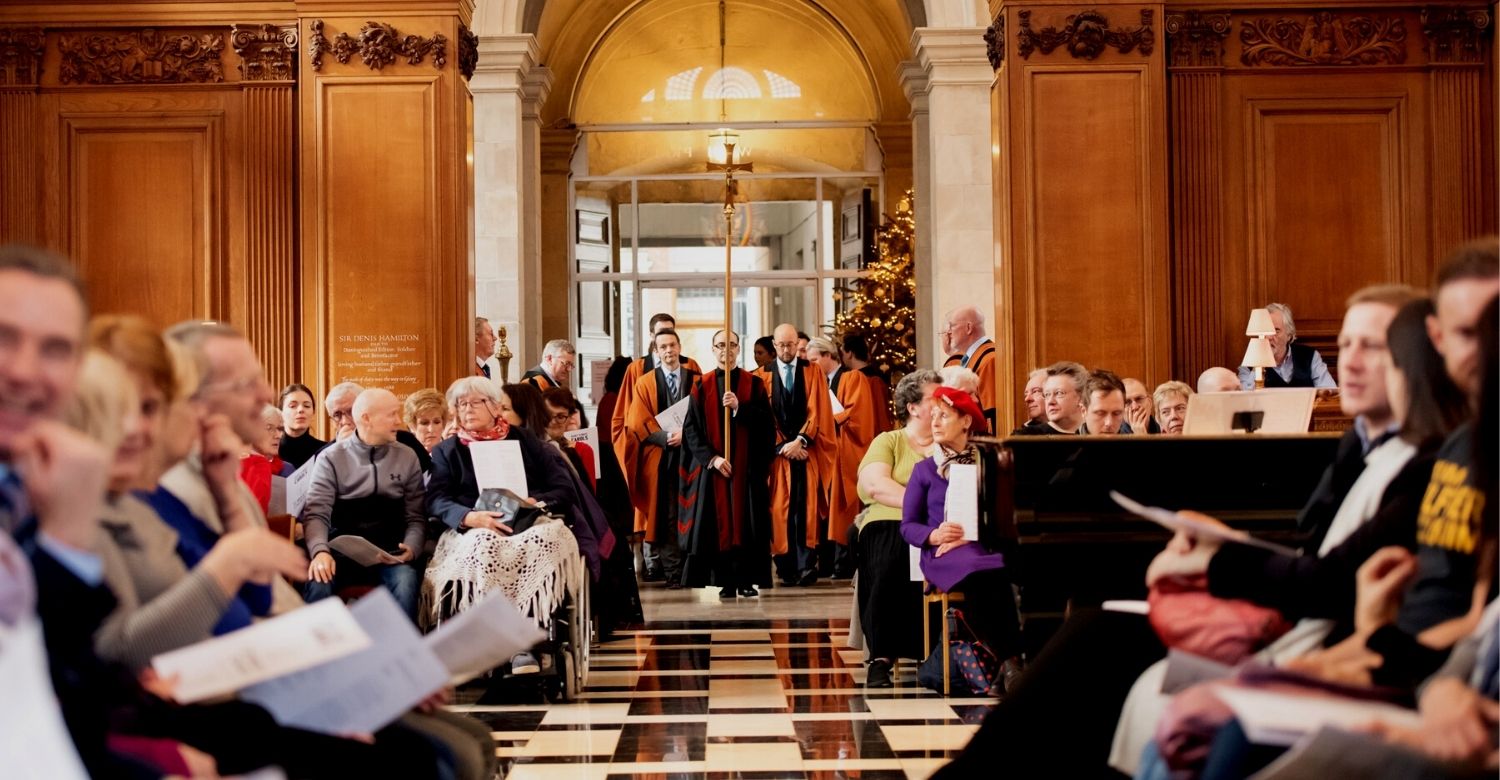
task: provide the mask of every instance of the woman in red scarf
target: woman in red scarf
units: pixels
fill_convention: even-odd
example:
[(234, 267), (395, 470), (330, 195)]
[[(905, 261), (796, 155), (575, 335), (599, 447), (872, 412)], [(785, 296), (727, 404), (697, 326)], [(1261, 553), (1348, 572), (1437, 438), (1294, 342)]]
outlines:
[[(427, 514), (442, 521), (448, 528), (440, 538), (425, 576), (420, 614), (429, 626), (463, 609), (493, 589), (499, 588), (519, 608), (545, 628), (570, 588), (581, 586), (583, 568), (577, 540), (563, 523), (539, 523), (512, 535), (509, 518), (499, 513), (476, 509), (480, 494), (470, 448), (475, 442), (516, 441), (520, 450), (530, 502), (543, 505), (549, 513), (569, 517), (578, 501), (566, 466), (555, 451), (525, 428), (512, 425), (501, 416), (501, 395), (493, 383), (484, 377), (463, 377), (450, 386), (445, 397), (458, 422), (458, 432), (432, 449), (433, 466), (427, 487)], [(523, 652), (512, 659), (513, 674), (536, 673), (540, 668), (532, 654)]]

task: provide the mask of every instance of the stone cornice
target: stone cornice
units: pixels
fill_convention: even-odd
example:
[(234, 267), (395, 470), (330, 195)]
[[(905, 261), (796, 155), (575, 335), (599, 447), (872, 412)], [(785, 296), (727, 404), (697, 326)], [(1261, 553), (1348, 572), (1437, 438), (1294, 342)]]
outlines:
[(926, 27), (914, 29), (911, 40), (916, 62), (923, 68), (931, 85), (989, 85), (994, 80), (994, 71), (990, 65), (984, 40), (985, 27), (945, 28)]

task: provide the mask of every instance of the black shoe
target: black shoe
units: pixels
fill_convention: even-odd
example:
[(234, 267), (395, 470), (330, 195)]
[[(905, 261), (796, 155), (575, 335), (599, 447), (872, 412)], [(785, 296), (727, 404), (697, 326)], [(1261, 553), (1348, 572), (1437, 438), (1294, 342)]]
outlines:
[(894, 684), (892, 678), (892, 663), (881, 659), (875, 659), (869, 663), (865, 688), (892, 688)]
[(642, 581), (647, 583), (654, 582), (660, 582), (665, 578), (659, 569), (646, 568), (642, 575)]
[(809, 569), (802, 572), (796, 584), (801, 587), (805, 587), (814, 585), (818, 578), (818, 573), (816, 569)]
[(724, 599), (731, 599), (736, 597), (735, 588), (726, 586), (720, 589), (719, 594), (719, 598)]
[(749, 598), (758, 597), (760, 594), (754, 586), (747, 585), (739, 588), (738, 593), (739, 596)]

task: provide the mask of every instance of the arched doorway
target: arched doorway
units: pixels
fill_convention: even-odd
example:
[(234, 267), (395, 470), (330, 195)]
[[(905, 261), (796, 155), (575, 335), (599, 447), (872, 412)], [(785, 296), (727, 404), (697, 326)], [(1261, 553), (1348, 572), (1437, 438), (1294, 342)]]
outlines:
[[(579, 347), (581, 363), (642, 352), (645, 320), (657, 310), (676, 314), (686, 354), (708, 358), (710, 337), (723, 319), (723, 179), (707, 171), (710, 131), (728, 125), (740, 132), (740, 157), (753, 159), (756, 171), (741, 178), (734, 234), (735, 328), (752, 340), (785, 320), (812, 334), (834, 318), (842, 281), (859, 274), (873, 252), (873, 234), (889, 189), (881, 123), (894, 110), (905, 114), (904, 100), (887, 107), (893, 96), (861, 44), (836, 15), (809, 0), (641, 0), (614, 17), (582, 58), (571, 88), (549, 100), (548, 113), (558, 111), (578, 133), (568, 165), (569, 335)], [(751, 349), (741, 359), (751, 366)]]

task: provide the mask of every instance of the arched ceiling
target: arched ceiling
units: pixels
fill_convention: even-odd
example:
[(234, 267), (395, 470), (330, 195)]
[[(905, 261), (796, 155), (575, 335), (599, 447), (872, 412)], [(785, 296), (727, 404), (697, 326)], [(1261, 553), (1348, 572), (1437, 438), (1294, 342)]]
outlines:
[[(584, 70), (612, 45), (608, 38), (615, 30), (639, 26), (644, 22), (670, 28), (677, 24), (679, 34), (709, 35), (708, 45), (717, 48), (717, 30), (695, 30), (702, 20), (674, 19), (674, 11), (685, 15), (694, 5), (680, 0), (547, 0), (534, 28), (543, 61), (553, 72), (553, 88), (542, 113), (545, 124), (568, 122), (579, 89), (585, 85)], [(824, 55), (843, 72), (849, 72), (850, 60), (862, 64), (875, 101), (872, 118), (876, 121), (903, 121), (909, 119), (909, 107), (896, 74), (900, 63), (910, 57), (910, 39), (913, 28), (912, 7), (922, 10), (921, 0), (728, 0), (731, 15), (737, 6), (776, 6), (785, 11), (824, 17), (829, 30), (836, 30), (847, 45), (830, 50), (822, 40), (807, 49), (825, 48)], [(778, 29), (764, 30), (762, 38), (775, 42)], [(508, 10), (524, 15), (532, 10), (537, 0), (530, 5)], [(763, 75), (766, 63), (748, 63), (759, 66), (750, 70)], [(805, 46), (810, 42), (789, 40), (791, 46)], [(620, 67), (628, 58), (612, 62), (612, 67)], [(733, 82), (724, 82), (724, 89), (734, 89)], [(738, 65), (731, 55), (728, 65)], [(612, 58), (604, 57), (607, 68)]]

